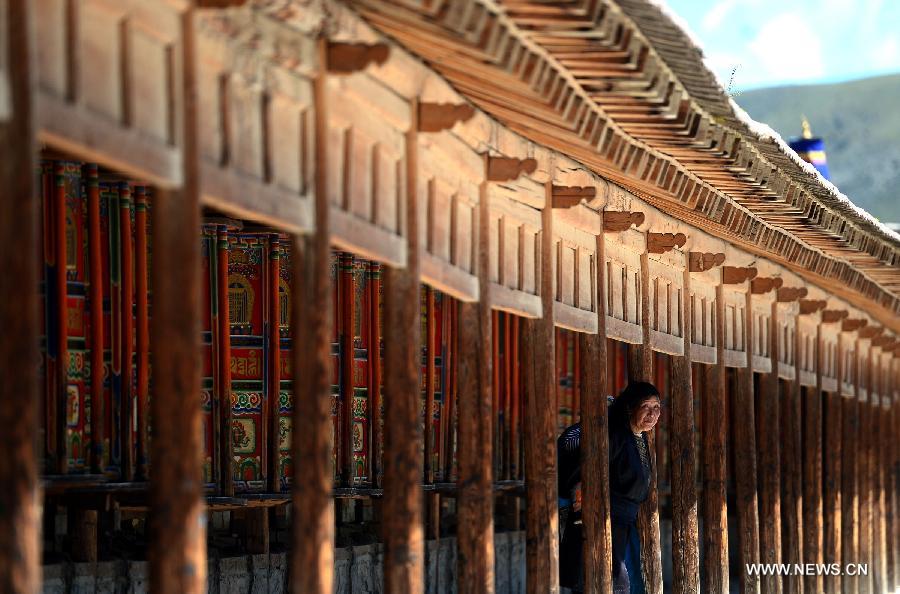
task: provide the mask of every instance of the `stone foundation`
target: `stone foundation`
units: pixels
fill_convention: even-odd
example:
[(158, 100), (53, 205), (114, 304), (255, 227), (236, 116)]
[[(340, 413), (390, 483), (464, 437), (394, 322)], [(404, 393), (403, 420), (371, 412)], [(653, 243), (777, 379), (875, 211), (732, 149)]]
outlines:
[[(95, 563), (64, 563), (43, 566), (43, 594), (146, 594), (149, 590), (147, 561), (106, 561)], [(285, 553), (209, 559), (208, 570), (208, 594), (282, 594), (287, 591), (288, 560)], [(334, 594), (366, 594), (383, 592), (383, 546), (378, 544), (336, 549), (335, 554)], [(495, 574), (497, 594), (525, 594), (525, 534), (521, 532), (495, 533)], [(426, 542), (426, 585), (428, 594), (456, 593), (456, 546), (455, 537)]]

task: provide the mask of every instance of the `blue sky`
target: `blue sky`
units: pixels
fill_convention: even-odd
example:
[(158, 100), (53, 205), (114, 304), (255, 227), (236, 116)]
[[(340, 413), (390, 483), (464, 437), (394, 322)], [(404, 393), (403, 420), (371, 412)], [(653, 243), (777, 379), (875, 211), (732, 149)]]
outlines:
[(786, 84), (832, 82), (900, 71), (900, 0), (666, 0), (669, 7), (686, 21), (693, 33), (700, 39), (708, 64), (731, 91)]

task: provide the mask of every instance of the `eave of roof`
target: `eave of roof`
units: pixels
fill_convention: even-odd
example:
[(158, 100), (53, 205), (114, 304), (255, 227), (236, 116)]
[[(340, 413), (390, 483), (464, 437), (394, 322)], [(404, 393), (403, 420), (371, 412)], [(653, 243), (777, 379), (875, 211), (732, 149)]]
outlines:
[(775, 136), (751, 120), (734, 104), (702, 62), (701, 53), (682, 30), (647, 0), (575, 0), (550, 4), (529, 0), (457, 0), (424, 4), (378, 0), (356, 0), (351, 3), (376, 27), (422, 57), (474, 103), (526, 137), (569, 155), (679, 217), (760, 255), (764, 255), (844, 297), (880, 310), (882, 319), (896, 318), (900, 310), (900, 245), (896, 235), (862, 212), (802, 162)]

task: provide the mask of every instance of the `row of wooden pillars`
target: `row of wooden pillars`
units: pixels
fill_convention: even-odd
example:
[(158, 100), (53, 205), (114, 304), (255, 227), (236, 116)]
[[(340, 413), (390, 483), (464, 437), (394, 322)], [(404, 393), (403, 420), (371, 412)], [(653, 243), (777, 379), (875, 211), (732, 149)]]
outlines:
[[(821, 541), (824, 559), (876, 559), (886, 579), (897, 582), (897, 489), (886, 489), (887, 478), (897, 479), (897, 447), (879, 448), (881, 436), (898, 435), (897, 406), (889, 417), (856, 400), (829, 396), (825, 412), (828, 441), (840, 426), (841, 457), (817, 455), (810, 465), (802, 456), (798, 425), (804, 418), (808, 453), (824, 450), (820, 418), (821, 378), (801, 417), (799, 383), (780, 384), (775, 352), (766, 390), (755, 384), (749, 347), (746, 367), (740, 372), (733, 406), (735, 457), (747, 465), (736, 473), (741, 562), (809, 560)], [(181, 186), (158, 189), (152, 216), (154, 310), (152, 336), (156, 378), (150, 414), (157, 419), (150, 457), (158, 461), (151, 479), (150, 579), (153, 592), (202, 592), (205, 587), (205, 517), (200, 476), (199, 349), (200, 254), (196, 234), (201, 221), (194, 94), (185, 93)], [(6, 429), (0, 436), (0, 483), (0, 573), (0, 591), (32, 592), (38, 589), (40, 567), (37, 463), (33, 443), (39, 387), (31, 369), (34, 353), (21, 344), (38, 345), (35, 245), (36, 201), (21, 199), (33, 195), (34, 143), (31, 88), (27, 60), (10, 68), (12, 114), (0, 124), (0, 142), (19, 149), (0, 162), (0, 233), (24, 249), (0, 251), (0, 327), (18, 340), (0, 342), (0, 421)], [(334, 509), (331, 458), (331, 306), (329, 210), (326, 188), (325, 116), (316, 117), (316, 233), (293, 243), (294, 274), (300, 286), (292, 302), (295, 336), (306, 336), (293, 351), (300, 378), (294, 416), (293, 459), (304, 461), (292, 496), (291, 584), (295, 592), (331, 593), (333, 587)], [(406, 200), (407, 263), (385, 271), (385, 428), (384, 481), (385, 591), (423, 592), (424, 544), (419, 373), (419, 244), (417, 200)], [(460, 304), (460, 408), (468, 411), (459, 422), (458, 580), (460, 592), (492, 592), (494, 582), (490, 284), (488, 280), (488, 200), (482, 195), (478, 253), (479, 302)], [(689, 331), (685, 333), (683, 354), (674, 357), (671, 390), (671, 461), (675, 592), (700, 592), (700, 546), (705, 546), (704, 592), (728, 592), (725, 423), (705, 423), (702, 436), (704, 469), (702, 511), (697, 486)], [(542, 317), (522, 323), (523, 384), (528, 415), (524, 422), (528, 592), (558, 591), (555, 374), (552, 269), (552, 187), (542, 219), (541, 272)], [(587, 591), (609, 593), (611, 564), (606, 423), (607, 367), (594, 362), (607, 360), (605, 299), (598, 295), (597, 334), (580, 335), (584, 470)], [(641, 535), (647, 592), (663, 591), (658, 497), (655, 490), (641, 512)], [(631, 379), (652, 379), (647, 253), (642, 263), (642, 345), (632, 349)], [(725, 408), (724, 327), (716, 325), (718, 358), (701, 403), (708, 420), (721, 417)], [(27, 1), (8, 1), (9, 55), (27, 56)], [(742, 592), (800, 591), (801, 580), (770, 578), (764, 582), (743, 571)], [(183, 64), (194, 64), (191, 10), (183, 13)], [(416, 188), (416, 150), (406, 154), (406, 188)], [(823, 479), (797, 480), (800, 470), (816, 474), (816, 460), (824, 460)], [(316, 107), (325, 110), (324, 69), (316, 83)], [(189, 67), (180, 83), (188, 91), (196, 87)], [(597, 263), (605, 262), (603, 234), (597, 236)], [(406, 147), (416, 147), (417, 124), (412, 122)], [(597, 287), (606, 287), (604, 265), (596, 266)], [(790, 422), (792, 442), (780, 440)], [(752, 344), (752, 325), (748, 320), (746, 344)], [(698, 529), (700, 513), (705, 520), (702, 541)], [(685, 298), (681, 319), (691, 319)]]

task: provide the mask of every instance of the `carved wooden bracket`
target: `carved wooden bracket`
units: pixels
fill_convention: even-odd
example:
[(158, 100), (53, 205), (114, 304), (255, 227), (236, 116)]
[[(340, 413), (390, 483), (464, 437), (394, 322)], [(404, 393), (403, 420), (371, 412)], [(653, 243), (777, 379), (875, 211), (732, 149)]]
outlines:
[(751, 280), (751, 294), (763, 294), (782, 287), (783, 283), (783, 279), (779, 277), (761, 277)]
[(603, 211), (603, 226), (605, 232), (622, 232), (630, 229), (632, 225), (637, 226), (641, 225), (645, 219), (644, 213), (640, 212), (627, 212)]
[(658, 254), (667, 252), (675, 248), (683, 246), (686, 242), (686, 235), (682, 233), (657, 233), (647, 232), (647, 249), (648, 253)]
[(842, 323), (841, 331), (845, 332), (849, 332), (856, 331), (864, 327), (868, 324), (867, 320), (859, 318), (861, 319), (845, 319)]
[(809, 293), (806, 287), (782, 287), (777, 290), (776, 297), (776, 302), (786, 303), (795, 301), (805, 297)]
[(811, 314), (824, 309), (827, 304), (826, 300), (801, 299), (799, 301), (800, 308), (798, 313), (801, 315)]
[(383, 64), (389, 56), (389, 45), (382, 43), (370, 44), (333, 42), (329, 41), (327, 49), (327, 71), (334, 74), (349, 74), (363, 70), (371, 63)]
[(754, 267), (740, 267), (724, 266), (722, 269), (722, 284), (741, 284), (756, 277), (759, 271)]
[(578, 204), (583, 200), (589, 200), (595, 198), (597, 192), (596, 187), (590, 186), (585, 187), (573, 186), (562, 186), (552, 185), (552, 208), (569, 208)]
[(896, 341), (894, 336), (886, 335), (882, 335), (876, 337), (872, 339), (871, 345), (874, 347), (881, 348), (885, 350), (891, 350), (894, 346)]
[(875, 326), (867, 326), (860, 329), (858, 333), (859, 338), (866, 339), (873, 339), (877, 337), (882, 335), (885, 329), (883, 327)]
[(418, 103), (418, 132), (437, 132), (451, 128), (458, 122), (463, 122), (472, 118), (475, 113), (475, 108), (469, 104), (427, 103)]
[(248, 0), (196, 0), (195, 4), (196, 8), (221, 8), (238, 7), (244, 5)]
[(725, 253), (720, 253), (689, 252), (688, 257), (688, 264), (689, 272), (703, 272), (712, 269), (713, 267), (722, 265), (725, 260)]
[(835, 323), (844, 320), (850, 313), (846, 310), (824, 310), (822, 313), (822, 317), (821, 319), (822, 323)]
[(524, 173), (529, 174), (535, 171), (537, 167), (537, 161), (533, 158), (522, 159), (502, 157), (492, 157), (490, 155), (487, 159), (487, 180), (497, 182), (509, 181), (514, 180)]

